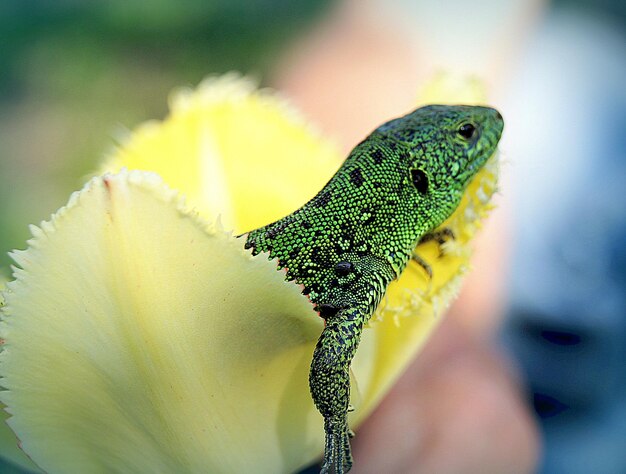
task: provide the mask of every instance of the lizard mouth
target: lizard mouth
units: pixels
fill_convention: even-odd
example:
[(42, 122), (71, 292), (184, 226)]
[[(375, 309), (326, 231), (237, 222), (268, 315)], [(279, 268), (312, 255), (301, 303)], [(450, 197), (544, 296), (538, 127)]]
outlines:
[(497, 110), (490, 108), (485, 108), (487, 117), (484, 119), (485, 124), (482, 135), (475, 146), (475, 154), (474, 158), (470, 160), (466, 170), (467, 176), (471, 178), (486, 162), (490, 158), (496, 153), (498, 144), (500, 140), (504, 125), (502, 117)]

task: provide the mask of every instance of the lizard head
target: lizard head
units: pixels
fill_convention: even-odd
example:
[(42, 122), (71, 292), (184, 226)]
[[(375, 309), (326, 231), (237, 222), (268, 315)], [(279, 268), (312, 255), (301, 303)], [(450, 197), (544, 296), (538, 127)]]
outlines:
[(405, 195), (414, 202), (421, 215), (431, 215), (433, 227), (437, 226), (451, 214), (457, 206), (468, 184), (478, 171), (495, 151), (503, 129), (503, 120), (498, 111), (489, 107), (432, 105), (420, 108), (405, 116), (388, 122), (379, 127), (376, 132), (398, 144), (404, 151), (400, 164), (405, 174), (408, 191)]

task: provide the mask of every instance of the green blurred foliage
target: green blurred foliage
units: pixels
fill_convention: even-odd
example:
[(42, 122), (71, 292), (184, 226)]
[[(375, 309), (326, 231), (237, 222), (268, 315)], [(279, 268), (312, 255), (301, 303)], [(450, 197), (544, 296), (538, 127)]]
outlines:
[(24, 247), (28, 237), (27, 224), (40, 222), (65, 203), (71, 191), (80, 187), (86, 174), (93, 170), (101, 156), (115, 144), (115, 138), (144, 120), (163, 117), (167, 110), (167, 96), (173, 87), (196, 85), (205, 75), (236, 70), (263, 78), (292, 39), (309, 27), (333, 0), (107, 0), (5, 0), (0, 3), (0, 273), (8, 274), (6, 250)]

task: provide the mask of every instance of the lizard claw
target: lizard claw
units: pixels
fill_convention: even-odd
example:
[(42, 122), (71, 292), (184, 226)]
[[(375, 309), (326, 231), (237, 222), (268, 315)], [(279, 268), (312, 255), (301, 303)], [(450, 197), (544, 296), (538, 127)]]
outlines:
[(416, 253), (414, 252), (411, 257), (411, 259), (419, 265), (426, 273), (428, 278), (429, 283), (429, 285), (432, 280), (433, 275), (432, 268), (425, 260)]

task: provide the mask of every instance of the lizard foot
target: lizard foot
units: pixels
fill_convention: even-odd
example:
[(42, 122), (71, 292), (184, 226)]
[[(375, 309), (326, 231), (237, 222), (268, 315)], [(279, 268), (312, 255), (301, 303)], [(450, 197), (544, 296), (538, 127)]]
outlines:
[(418, 245), (427, 242), (434, 240), (436, 241), (439, 247), (439, 255), (440, 257), (444, 255), (442, 245), (449, 240), (455, 240), (456, 237), (453, 231), (447, 227), (442, 228), (442, 229), (425, 234), (419, 241)]
[[(439, 257), (442, 257), (444, 254), (442, 245), (449, 240), (455, 240), (455, 233), (449, 228), (445, 227), (443, 229), (425, 234), (419, 241), (418, 246), (424, 243), (434, 240), (436, 241), (439, 247)], [(429, 283), (432, 281), (433, 274), (431, 265), (425, 260), (414, 250), (412, 254), (411, 259), (415, 262), (426, 272)]]

